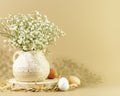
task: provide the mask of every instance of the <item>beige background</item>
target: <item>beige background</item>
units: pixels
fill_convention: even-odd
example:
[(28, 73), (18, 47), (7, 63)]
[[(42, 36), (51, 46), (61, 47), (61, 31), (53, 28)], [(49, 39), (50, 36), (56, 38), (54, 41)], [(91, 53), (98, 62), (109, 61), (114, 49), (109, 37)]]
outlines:
[(106, 83), (106, 84), (110, 84), (113, 85), (118, 84), (120, 85), (120, 54), (120, 1), (118, 0), (0, 0), (0, 17), (7, 16), (8, 14), (25, 13), (30, 13), (36, 10), (40, 11), (43, 15), (44, 14), (48, 15), (49, 19), (54, 22), (62, 28), (66, 33), (67, 34), (65, 38), (63, 38), (57, 42), (57, 46), (56, 46), (52, 49), (54, 58), (59, 56), (63, 57), (68, 57), (73, 59), (80, 64), (82, 63), (89, 67), (89, 68), (97, 73), (102, 75)]

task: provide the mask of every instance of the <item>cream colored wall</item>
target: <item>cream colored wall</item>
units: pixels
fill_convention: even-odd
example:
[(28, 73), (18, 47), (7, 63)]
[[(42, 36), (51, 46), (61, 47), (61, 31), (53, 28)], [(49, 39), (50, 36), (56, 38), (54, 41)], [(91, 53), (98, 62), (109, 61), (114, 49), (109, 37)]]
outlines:
[(12, 14), (19, 13), (30, 13), (34, 11), (34, 10), (38, 10), (43, 14), (44, 14), (48, 15), (49, 19), (54, 22), (62, 28), (66, 33), (67, 34), (65, 38), (63, 38), (57, 42), (57, 46), (56, 46), (52, 49), (54, 57), (63, 56), (68, 57), (73, 59), (80, 64), (82, 63), (89, 67), (90, 69), (95, 71), (96, 73), (101, 74), (104, 78), (106, 83), (111, 84), (120, 84), (120, 53), (120, 1), (118, 0), (0, 0), (0, 16), (7, 16), (9, 12), (10, 13)]

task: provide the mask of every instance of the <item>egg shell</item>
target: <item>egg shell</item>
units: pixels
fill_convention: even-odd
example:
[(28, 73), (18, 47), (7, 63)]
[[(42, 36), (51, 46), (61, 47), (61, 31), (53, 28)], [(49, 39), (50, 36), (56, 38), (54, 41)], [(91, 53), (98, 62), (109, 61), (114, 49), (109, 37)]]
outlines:
[(48, 76), (49, 79), (53, 79), (58, 77), (58, 73), (57, 72), (54, 68), (50, 68), (50, 72)]
[(67, 91), (69, 88), (69, 83), (67, 79), (68, 78), (63, 77), (59, 79), (58, 84), (58, 88), (62, 91)]
[(69, 84), (75, 84), (79, 86), (80, 84), (81, 83), (79, 78), (75, 76), (69, 76), (68, 78)]
[(70, 88), (77, 88), (79, 86), (76, 84), (70, 84)]

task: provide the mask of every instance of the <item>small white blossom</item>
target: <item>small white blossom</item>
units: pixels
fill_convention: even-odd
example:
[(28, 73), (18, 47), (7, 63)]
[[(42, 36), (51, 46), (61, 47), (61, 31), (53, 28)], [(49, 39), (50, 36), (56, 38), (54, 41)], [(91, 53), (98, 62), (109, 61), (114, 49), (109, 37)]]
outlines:
[[(61, 36), (64, 36), (64, 32), (62, 31), (53, 23), (48, 20), (47, 16), (43, 16), (37, 11), (35, 11), (35, 14), (29, 14), (25, 15), (21, 14), (15, 15), (9, 15), (9, 17), (6, 17), (0, 20), (1, 21), (0, 23), (4, 26), (2, 30), (3, 30), (9, 35), (8, 39), (8, 43), (10, 43), (12, 47), (20, 48), (21, 49), (25, 51), (39, 50), (43, 51), (47, 48), (50, 43), (51, 45), (53, 41), (55, 43), (57, 39)], [(8, 29), (10, 30), (5, 30)]]

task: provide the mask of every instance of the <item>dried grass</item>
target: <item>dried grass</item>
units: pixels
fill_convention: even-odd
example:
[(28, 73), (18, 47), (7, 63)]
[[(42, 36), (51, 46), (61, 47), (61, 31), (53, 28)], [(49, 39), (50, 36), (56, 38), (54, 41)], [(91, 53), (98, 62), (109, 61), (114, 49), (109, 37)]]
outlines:
[(14, 50), (12, 50), (10, 51), (7, 45), (6, 47), (3, 43), (3, 39), (2, 41), (3, 38), (0, 38), (0, 81), (3, 81), (8, 79), (12, 77), (12, 58)]
[(86, 67), (85, 68), (84, 64), (79, 64), (79, 65), (72, 60), (72, 59), (63, 58), (60, 58), (56, 59), (53, 63), (54, 66), (60, 75), (63, 76), (67, 77), (71, 75), (72, 75), (76, 76), (80, 78), (82, 87), (90, 86), (95, 85), (96, 85), (102, 82), (102, 80), (101, 76), (98, 75), (92, 72)]

